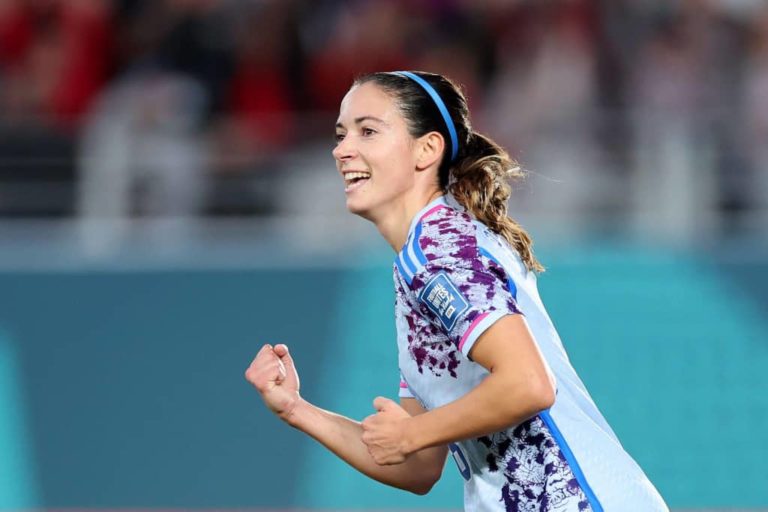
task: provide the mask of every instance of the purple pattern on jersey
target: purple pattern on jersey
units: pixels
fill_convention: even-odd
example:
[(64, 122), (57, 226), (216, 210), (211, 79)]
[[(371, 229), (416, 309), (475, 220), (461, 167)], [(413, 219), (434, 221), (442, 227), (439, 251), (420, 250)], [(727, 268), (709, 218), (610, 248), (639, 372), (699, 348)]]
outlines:
[[(487, 312), (499, 310), (511, 313), (520, 313), (514, 299), (507, 288), (507, 278), (504, 269), (491, 260), (480, 254), (476, 236), (476, 227), (467, 213), (446, 207), (438, 210), (422, 220), (422, 234), (417, 242), (428, 261), (426, 269), (416, 273), (410, 287), (417, 297), (430, 277), (443, 270), (471, 305), (469, 311), (457, 323), (448, 335), (456, 345), (478, 315)], [(421, 313), (430, 318), (430, 313), (423, 305), (419, 304)]]
[[(409, 286), (403, 279), (398, 279), (399, 271), (394, 266), (397, 300), (406, 306), (404, 313), (408, 328), (407, 339), (409, 352), (416, 363), (419, 373), (430, 372), (436, 376), (448, 375), (454, 378), (458, 377), (457, 370), (464, 357), (457, 349), (462, 338), (480, 314), (496, 311), (520, 313), (514, 299), (507, 288), (505, 270), (479, 253), (476, 235), (476, 228), (468, 214), (448, 207), (442, 207), (421, 220), (421, 237), (416, 241), (427, 260), (426, 266), (417, 270)], [(439, 272), (444, 272), (470, 305), (467, 311), (458, 319), (449, 333), (444, 331), (439, 321), (424, 303), (419, 301), (418, 296), (428, 281)]]
[(422, 232), (419, 243), (428, 261), (447, 257), (458, 260), (473, 262), (473, 270), (483, 270), (478, 258), (478, 251), (474, 225), (468, 214), (446, 207), (438, 210), (426, 218), (422, 220)]
[(521, 424), (511, 431), (505, 431), (489, 436), (483, 436), (476, 440), (487, 449), (486, 461), (490, 472), (502, 471), (506, 481), (503, 487), (500, 499), (505, 505), (506, 510), (512, 512), (553, 512), (569, 510), (576, 504), (579, 511), (587, 511), (591, 510), (588, 500), (566, 460), (565, 456), (539, 416), (537, 416)]
[[(423, 319), (425, 318), (411, 310), (405, 316), (408, 327), (407, 337), (409, 353), (416, 363), (420, 374), (426, 370), (439, 377), (446, 373), (452, 377), (457, 378), (457, 369), (460, 363), (456, 348), (439, 328)], [(406, 304), (408, 303), (405, 292), (399, 282), (396, 287), (396, 293), (399, 300)]]

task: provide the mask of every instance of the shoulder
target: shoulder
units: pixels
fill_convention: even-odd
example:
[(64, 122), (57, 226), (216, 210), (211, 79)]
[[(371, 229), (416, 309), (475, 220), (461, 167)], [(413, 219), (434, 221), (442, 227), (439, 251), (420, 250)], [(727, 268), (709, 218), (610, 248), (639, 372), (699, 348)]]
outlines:
[(434, 209), (426, 213), (419, 221), (414, 230), (411, 242), (415, 250), (420, 251), (427, 262), (442, 260), (452, 261), (456, 263), (463, 262), (469, 263), (478, 258), (478, 242), (476, 226), (471, 216), (461, 208), (445, 205), (440, 205)]
[(423, 213), (416, 219), (403, 248), (397, 256), (395, 263), (400, 273), (410, 286), (414, 277), (422, 273), (425, 269), (454, 268), (464, 267), (472, 268), (477, 265), (479, 256), (476, 229), (471, 217), (460, 207), (455, 207), (444, 204), (439, 204)]

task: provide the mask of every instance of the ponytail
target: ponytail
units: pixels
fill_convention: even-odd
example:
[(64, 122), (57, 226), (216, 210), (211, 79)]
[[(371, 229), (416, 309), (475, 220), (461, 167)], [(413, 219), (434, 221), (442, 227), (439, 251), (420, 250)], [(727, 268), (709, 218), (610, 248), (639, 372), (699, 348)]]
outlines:
[(451, 195), (477, 219), (494, 232), (504, 237), (520, 255), (522, 261), (530, 271), (543, 272), (544, 268), (534, 255), (532, 248), (532, 239), (522, 226), (507, 215), (507, 202), (512, 191), (509, 181), (521, 179), (524, 175), (519, 165), (511, 159), (507, 152), (493, 141), (480, 133), (472, 131), (469, 136), (467, 144), (459, 156), (458, 160), (451, 166), (448, 182), (443, 184)]

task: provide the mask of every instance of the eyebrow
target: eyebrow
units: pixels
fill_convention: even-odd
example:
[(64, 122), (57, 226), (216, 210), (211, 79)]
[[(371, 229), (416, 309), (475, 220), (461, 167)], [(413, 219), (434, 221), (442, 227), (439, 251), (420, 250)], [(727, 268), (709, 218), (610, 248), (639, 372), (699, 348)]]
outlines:
[[(373, 121), (384, 125), (388, 124), (383, 120), (374, 116), (366, 115), (365, 116), (361, 116), (354, 119), (354, 124), (360, 124), (366, 121)], [(341, 122), (337, 122), (335, 126), (337, 128), (344, 128), (344, 126)]]

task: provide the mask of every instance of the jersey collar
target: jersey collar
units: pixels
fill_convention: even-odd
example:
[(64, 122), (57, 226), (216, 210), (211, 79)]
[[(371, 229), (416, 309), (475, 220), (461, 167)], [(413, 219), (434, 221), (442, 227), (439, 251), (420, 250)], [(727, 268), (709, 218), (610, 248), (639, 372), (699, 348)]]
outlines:
[(406, 240), (410, 239), (411, 235), (420, 221), (434, 210), (442, 206), (450, 206), (448, 199), (445, 195), (441, 195), (422, 208), (414, 217), (411, 222)]

